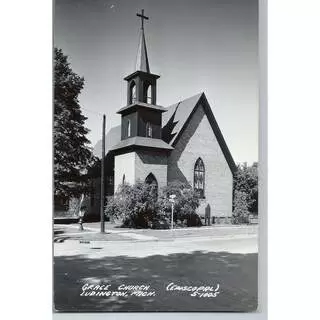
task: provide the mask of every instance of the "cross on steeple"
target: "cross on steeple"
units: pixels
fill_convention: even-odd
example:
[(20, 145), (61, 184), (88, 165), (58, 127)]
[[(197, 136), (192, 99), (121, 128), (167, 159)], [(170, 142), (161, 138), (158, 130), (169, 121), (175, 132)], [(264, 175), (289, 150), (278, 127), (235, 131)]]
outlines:
[(150, 18), (146, 16), (144, 16), (144, 9), (142, 9), (141, 12), (141, 14), (137, 13), (136, 15), (141, 18), (141, 29), (144, 30), (144, 20), (148, 20)]

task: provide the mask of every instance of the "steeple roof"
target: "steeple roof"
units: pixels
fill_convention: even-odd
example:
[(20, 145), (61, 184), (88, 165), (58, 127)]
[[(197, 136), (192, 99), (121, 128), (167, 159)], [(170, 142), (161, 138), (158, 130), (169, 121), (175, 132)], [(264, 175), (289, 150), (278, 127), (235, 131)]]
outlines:
[(136, 67), (135, 71), (142, 71), (148, 73), (150, 73), (150, 69), (149, 64), (147, 52), (145, 37), (143, 28), (141, 28), (140, 31), (139, 39), (139, 43), (136, 62)]
[(142, 71), (148, 73), (150, 73), (149, 63), (147, 53), (146, 43), (145, 39), (144, 30), (144, 20), (149, 20), (149, 17), (145, 16), (144, 13), (144, 9), (142, 9), (141, 12), (136, 14), (141, 20), (141, 26), (139, 38), (139, 43), (137, 57), (136, 63), (136, 67), (135, 71)]

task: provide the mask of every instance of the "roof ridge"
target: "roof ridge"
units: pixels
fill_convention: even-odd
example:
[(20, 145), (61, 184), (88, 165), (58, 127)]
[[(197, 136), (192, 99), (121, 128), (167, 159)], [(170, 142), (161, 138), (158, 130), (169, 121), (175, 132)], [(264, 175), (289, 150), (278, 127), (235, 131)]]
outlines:
[(192, 96), (190, 96), (187, 98), (180, 100), (177, 102), (168, 106), (166, 109), (170, 109), (168, 108), (175, 106), (173, 105), (178, 105), (176, 106), (177, 108), (179, 104), (184, 102), (190, 99), (192, 99), (198, 96), (199, 96), (198, 101), (200, 98), (204, 93), (203, 91), (201, 92), (196, 94)]

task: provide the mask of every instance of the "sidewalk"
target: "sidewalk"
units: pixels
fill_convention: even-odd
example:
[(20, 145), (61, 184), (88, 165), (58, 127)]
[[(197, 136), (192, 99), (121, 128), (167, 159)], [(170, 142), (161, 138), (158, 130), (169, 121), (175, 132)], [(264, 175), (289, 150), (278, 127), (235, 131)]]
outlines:
[(174, 240), (185, 241), (200, 241), (210, 239), (239, 239), (257, 237), (258, 226), (236, 226), (228, 225), (222, 226), (220, 225), (207, 227), (189, 228), (185, 228), (170, 230), (137, 229), (107, 228), (105, 230), (105, 234), (100, 234), (100, 229), (97, 224), (84, 224), (84, 230), (79, 232), (79, 225), (75, 224), (70, 225), (54, 225), (54, 242), (63, 242), (67, 240), (101, 241), (144, 241), (148, 242), (153, 241), (170, 241)]

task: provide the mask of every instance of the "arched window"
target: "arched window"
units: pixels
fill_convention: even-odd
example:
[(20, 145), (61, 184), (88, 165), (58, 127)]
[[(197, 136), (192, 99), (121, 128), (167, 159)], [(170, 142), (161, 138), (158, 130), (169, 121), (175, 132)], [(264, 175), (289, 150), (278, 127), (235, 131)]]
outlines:
[(129, 120), (127, 120), (126, 125), (126, 133), (125, 131), (126, 137), (130, 137), (131, 135), (131, 121)]
[(195, 164), (194, 171), (194, 188), (199, 194), (200, 198), (204, 198), (205, 196), (204, 192), (205, 186), (205, 169), (204, 164), (201, 158), (198, 158)]
[(130, 104), (135, 103), (137, 101), (137, 97), (136, 86), (135, 82), (133, 81), (130, 86)]
[(146, 137), (152, 137), (152, 127), (150, 122), (147, 122), (146, 125)]
[(145, 80), (143, 84), (143, 102), (150, 104), (152, 104), (152, 85), (149, 81)]
[(148, 85), (147, 88), (146, 93), (147, 97), (146, 101), (148, 104), (152, 104), (152, 89), (151, 85)]
[(155, 177), (152, 173), (148, 173), (150, 174), (146, 177), (145, 182), (148, 184), (153, 186), (155, 188), (153, 189), (155, 193), (154, 194), (157, 198), (158, 194), (158, 183)]

